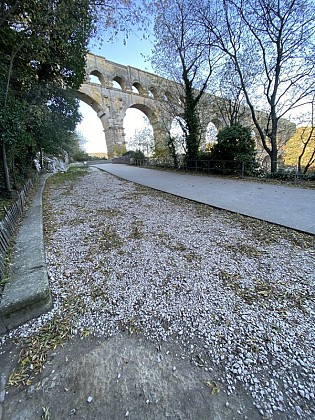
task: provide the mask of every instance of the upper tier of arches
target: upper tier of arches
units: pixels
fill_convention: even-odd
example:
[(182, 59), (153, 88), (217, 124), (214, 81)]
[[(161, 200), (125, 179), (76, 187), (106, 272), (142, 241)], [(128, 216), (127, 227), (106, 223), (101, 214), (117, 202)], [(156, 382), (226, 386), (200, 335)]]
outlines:
[(105, 60), (103, 57), (88, 53), (86, 61), (86, 82), (100, 86), (107, 89), (112, 89), (119, 90), (123, 92), (138, 95), (152, 99), (161, 100), (167, 100), (175, 94), (170, 91), (171, 90), (169, 81), (158, 76), (129, 66), (125, 66)]

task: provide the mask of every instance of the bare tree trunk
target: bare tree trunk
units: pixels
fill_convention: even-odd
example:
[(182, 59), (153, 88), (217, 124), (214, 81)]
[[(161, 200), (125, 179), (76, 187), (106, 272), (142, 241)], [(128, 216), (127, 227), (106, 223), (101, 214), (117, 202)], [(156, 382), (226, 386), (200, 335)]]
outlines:
[(12, 194), (10, 181), (9, 171), (6, 154), (6, 150), (5, 141), (2, 142), (1, 153), (1, 157), (3, 169), (4, 182), (5, 184), (6, 191), (10, 196)]
[(271, 168), (271, 173), (273, 173), (277, 172), (278, 166), (278, 151), (276, 147), (273, 147), (270, 155), (271, 161), (271, 165), (270, 170)]
[(302, 156), (301, 154), (298, 158), (298, 164), (297, 168), (298, 174), (300, 174), (302, 170), (301, 164)]
[(305, 166), (304, 169), (303, 174), (306, 174), (311, 166), (314, 164), (315, 160), (315, 147), (310, 157), (308, 162)]
[(168, 146), (169, 150), (172, 158), (173, 160), (174, 167), (177, 169), (179, 167), (178, 162), (178, 156), (177, 158), (176, 148), (174, 140), (170, 134), (169, 133)]
[[(6, 190), (9, 195), (11, 195), (11, 188), (10, 177), (7, 159), (6, 150), (5, 140), (3, 138), (1, 150), (1, 155), (3, 170), (4, 181)], [(21, 47), (20, 45), (14, 53), (12, 50), (12, 55), (11, 55), (8, 73), (6, 88), (4, 102), (4, 108), (6, 108), (9, 92), (9, 90), (11, 78), (13, 66), (13, 62), (16, 54), (20, 48)]]
[(277, 172), (278, 166), (278, 142), (277, 138), (278, 128), (278, 120), (276, 114), (276, 110), (274, 104), (272, 104), (271, 107), (271, 119), (272, 123), (271, 128), (269, 135), (271, 146), (271, 156), (270, 154), (271, 160), (271, 173), (273, 173)]
[(44, 148), (40, 147), (40, 165), (42, 172), (44, 169), (44, 160), (43, 153), (43, 149)]
[[(306, 127), (302, 129), (301, 138), (301, 142), (303, 143), (303, 147), (301, 152), (298, 158), (298, 172), (302, 174), (302, 164), (301, 164), (303, 156), (304, 156), (307, 148), (311, 143), (312, 139), (314, 139), (315, 125), (315, 94), (314, 94), (310, 103), (311, 104), (310, 121), (310, 130), (308, 134), (307, 133), (307, 127)], [(304, 174), (306, 174), (309, 169), (314, 162), (315, 160), (315, 146), (314, 144), (314, 148), (308, 161), (304, 168), (303, 173)], [(304, 135), (307, 135), (306, 139), (304, 141)]]

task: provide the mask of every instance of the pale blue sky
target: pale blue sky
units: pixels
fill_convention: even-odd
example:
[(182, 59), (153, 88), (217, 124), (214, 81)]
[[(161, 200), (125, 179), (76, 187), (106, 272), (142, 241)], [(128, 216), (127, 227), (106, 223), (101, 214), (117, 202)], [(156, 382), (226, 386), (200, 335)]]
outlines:
[[(152, 46), (150, 40), (144, 40), (136, 34), (130, 33), (125, 46), (122, 35), (116, 37), (115, 42), (105, 42), (101, 47), (91, 45), (91, 52), (104, 57), (108, 60), (125, 65), (129, 65), (146, 71), (153, 72), (150, 63), (144, 59), (149, 56)], [(89, 152), (106, 152), (106, 147), (105, 138), (101, 122), (91, 107), (82, 102), (80, 104), (80, 111), (83, 116), (82, 122), (77, 126), (77, 130), (80, 131), (87, 140), (84, 148)], [(142, 112), (135, 110), (128, 110), (124, 123), (126, 138), (131, 137), (135, 131), (140, 129), (143, 124)]]
[(96, 46), (91, 43), (91, 52), (102, 56), (109, 60), (125, 65), (128, 65), (152, 72), (150, 61), (146, 61), (144, 57), (149, 57), (152, 47), (151, 38), (143, 40), (142, 36), (132, 31), (126, 40), (126, 44), (124, 44), (124, 36), (120, 33), (116, 38), (114, 42), (104, 42), (102, 46)]

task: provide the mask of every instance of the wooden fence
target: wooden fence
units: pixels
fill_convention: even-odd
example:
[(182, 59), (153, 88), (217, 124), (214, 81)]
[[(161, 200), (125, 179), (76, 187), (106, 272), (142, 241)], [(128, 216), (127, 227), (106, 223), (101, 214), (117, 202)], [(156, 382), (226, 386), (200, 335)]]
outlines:
[(25, 205), (27, 196), (34, 183), (34, 179), (29, 179), (26, 183), (23, 188), (19, 194), (18, 198), (12, 206), (8, 209), (4, 207), (5, 214), (3, 218), (0, 222), (0, 279), (4, 278), (3, 277), (5, 264), (5, 260), (6, 254), (11, 243), (11, 240), (16, 230), (18, 222), (22, 215), (25, 209)]

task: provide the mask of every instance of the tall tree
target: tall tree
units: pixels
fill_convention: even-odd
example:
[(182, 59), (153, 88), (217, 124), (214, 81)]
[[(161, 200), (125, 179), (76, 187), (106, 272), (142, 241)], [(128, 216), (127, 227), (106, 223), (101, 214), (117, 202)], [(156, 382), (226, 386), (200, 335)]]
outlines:
[[(305, 102), (306, 98), (314, 89), (315, 62), (314, 57), (314, 43), (315, 19), (312, 1), (304, 0), (224, 0), (216, 2), (217, 14), (221, 17), (219, 21), (213, 21), (208, 1), (197, 2), (196, 12), (199, 22), (204, 28), (206, 32), (216, 37), (216, 44), (231, 60), (238, 75), (245, 98), (261, 141), (264, 148), (270, 157), (272, 173), (277, 170), (278, 146), (280, 123), (281, 118), (288, 116)], [(263, 109), (267, 116), (264, 120), (260, 118), (257, 109)]]
[(234, 65), (228, 57), (224, 62), (223, 68), (218, 80), (218, 86), (216, 94), (213, 99), (214, 101), (214, 105), (226, 127), (240, 124), (245, 111), (244, 105), (245, 101), (244, 95), (238, 75), (235, 71)]
[[(92, 36), (107, 39), (119, 31), (124, 30), (126, 37), (133, 21), (141, 22), (137, 0), (2, 0), (0, 4), (0, 102), (2, 121), (0, 128), (0, 152), (5, 188), (9, 193), (11, 188), (10, 173), (14, 168), (15, 154), (25, 153), (26, 147), (34, 152), (34, 145), (41, 150), (43, 145), (51, 151), (57, 149), (73, 128), (73, 123), (78, 121), (78, 104), (74, 100), (70, 90), (76, 91), (84, 79), (85, 71), (85, 54)], [(28, 110), (28, 114), (11, 112), (15, 104), (17, 109)], [(31, 153), (24, 157), (31, 161)]]
[[(93, 14), (88, 0), (62, 0), (58, 1), (50, 0), (29, 0), (27, 1), (8, 1), (1, 4), (0, 35), (0, 87), (3, 93), (1, 97), (2, 114), (9, 113), (8, 100), (17, 102), (22, 101), (32, 107), (37, 106), (42, 116), (44, 107), (48, 116), (51, 112), (52, 104), (56, 104), (56, 97), (62, 98), (58, 103), (62, 108), (69, 98), (67, 89), (77, 89), (84, 79), (85, 55), (87, 44), (93, 29)], [(0, 135), (2, 164), (6, 189), (9, 193), (11, 188), (9, 174), (9, 166), (7, 160), (7, 148), (12, 146), (11, 138), (18, 138), (2, 128)], [(34, 139), (38, 130), (35, 121), (31, 127), (30, 118), (27, 123), (28, 131)], [(72, 113), (69, 101), (69, 113), (61, 112), (70, 118)], [(20, 150), (14, 142), (14, 151)], [(21, 123), (23, 117), (23, 112), (19, 117)], [(16, 131), (17, 124), (11, 128)], [(29, 134), (24, 140), (30, 139)]]
[(157, 73), (177, 81), (179, 89), (175, 94), (167, 96), (169, 111), (173, 117), (181, 116), (183, 122), (182, 127), (185, 134), (187, 154), (186, 159), (191, 160), (197, 157), (201, 138), (200, 117), (198, 109), (198, 105), (209, 83), (210, 78), (220, 60), (217, 49), (212, 48), (212, 35), (208, 32), (200, 31), (199, 26), (194, 18), (194, 0), (160, 0), (153, 2), (156, 11), (154, 28), (154, 32), (156, 41), (154, 47), (152, 57), (152, 64)]

